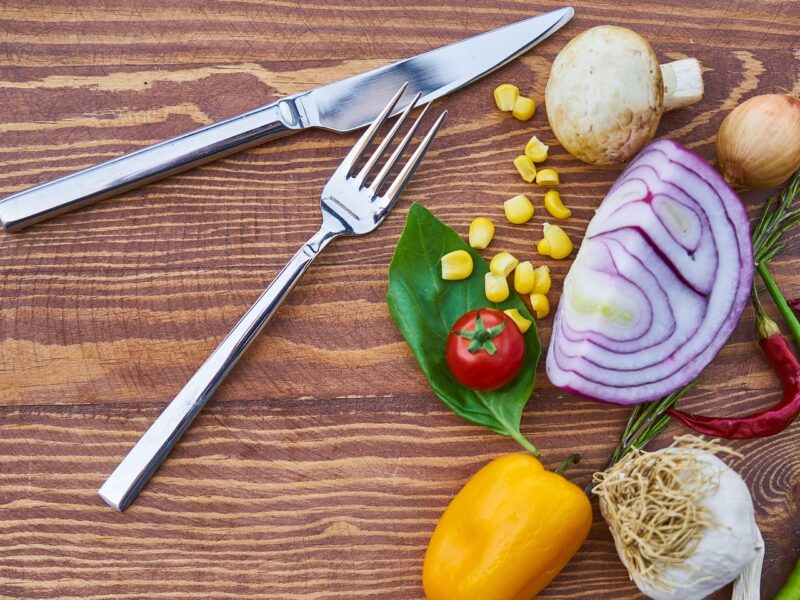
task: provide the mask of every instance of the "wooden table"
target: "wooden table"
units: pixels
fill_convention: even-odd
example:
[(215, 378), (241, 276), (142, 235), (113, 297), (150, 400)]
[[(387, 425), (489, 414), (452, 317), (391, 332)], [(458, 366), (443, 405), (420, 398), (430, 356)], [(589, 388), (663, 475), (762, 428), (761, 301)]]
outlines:
[[(519, 450), (515, 442), (463, 422), (437, 401), (390, 318), (385, 303), (387, 266), (411, 201), (421, 202), (462, 233), (477, 213), (495, 217), (502, 247), (530, 259), (545, 211), (523, 227), (504, 223), (500, 201), (526, 190), (510, 163), (532, 133), (553, 144), (543, 108), (524, 125), (495, 111), (490, 90), (508, 80), (541, 101), (553, 56), (573, 35), (597, 24), (628, 25), (649, 38), (662, 61), (694, 55), (705, 67), (706, 98), (697, 106), (665, 116), (658, 134), (682, 141), (710, 160), (715, 132), (726, 113), (742, 99), (765, 91), (800, 93), (800, 4), (792, 1), (588, 1), (576, 3), (576, 17), (565, 29), (511, 65), (438, 103), (451, 111), (446, 127), (394, 214), (371, 237), (337, 241), (312, 268), (134, 505), (121, 515), (106, 507), (95, 493), (101, 482), (297, 247), (318, 226), (318, 192), (356, 136), (310, 131), (182, 174), (15, 235), (0, 235), (0, 596), (4, 598), (116, 599), (143, 598), (421, 598), (420, 567), (430, 532), (451, 497), (477, 468), (496, 455)], [(279, 98), (560, 6), (556, 2), (460, 1), (445, 9), (426, 1), (312, 3), (268, 0), (82, 1), (69, 10), (62, 1), (4, 0), (0, 9), (0, 191), (4, 195)], [(733, 444), (745, 457), (731, 462), (751, 486), (767, 547), (762, 589), (768, 599), (788, 574), (800, 551), (800, 423), (777, 437)], [(629, 411), (569, 397), (548, 385), (541, 361), (537, 386), (523, 418), (523, 432), (542, 449), (549, 467), (577, 448), (585, 459), (570, 475), (584, 485), (614, 444)], [(712, 413), (743, 413), (775, 402), (778, 386), (753, 340), (751, 310), (684, 406)], [(606, 526), (597, 513), (589, 540), (542, 598), (640, 598), (616, 555)], [(588, 168), (555, 146), (551, 161), (563, 175), (562, 195), (575, 211), (565, 227), (577, 240), (618, 171)], [(800, 289), (800, 247), (794, 241), (774, 266), (788, 295)], [(570, 263), (552, 261), (557, 290)], [(766, 194), (748, 193), (743, 196), (754, 214)], [(545, 343), (550, 334), (548, 318), (539, 329)]]

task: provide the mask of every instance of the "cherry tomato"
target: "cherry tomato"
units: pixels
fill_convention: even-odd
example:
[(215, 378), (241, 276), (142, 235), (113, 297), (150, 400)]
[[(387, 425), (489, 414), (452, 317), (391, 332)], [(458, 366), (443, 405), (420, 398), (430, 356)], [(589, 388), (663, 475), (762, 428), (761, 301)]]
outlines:
[(523, 335), (512, 319), (499, 310), (491, 308), (483, 308), (466, 313), (455, 322), (448, 336), (446, 346), (446, 358), (448, 366), (456, 379), (464, 386), (477, 390), (493, 390), (504, 386), (514, 379), (522, 365), (525, 353), (525, 345)]

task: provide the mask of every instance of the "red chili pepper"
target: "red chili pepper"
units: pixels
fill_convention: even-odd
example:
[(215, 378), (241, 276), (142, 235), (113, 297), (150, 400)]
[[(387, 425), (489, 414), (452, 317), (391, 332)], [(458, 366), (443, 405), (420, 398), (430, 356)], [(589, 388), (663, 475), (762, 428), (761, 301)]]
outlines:
[(666, 412), (697, 433), (731, 439), (746, 439), (769, 436), (784, 430), (800, 413), (800, 365), (790, 348), (786, 339), (781, 335), (776, 323), (765, 317), (758, 322), (759, 343), (766, 357), (783, 386), (783, 397), (779, 403), (767, 410), (740, 417), (730, 418), (721, 418), (690, 414), (676, 409), (670, 409)]

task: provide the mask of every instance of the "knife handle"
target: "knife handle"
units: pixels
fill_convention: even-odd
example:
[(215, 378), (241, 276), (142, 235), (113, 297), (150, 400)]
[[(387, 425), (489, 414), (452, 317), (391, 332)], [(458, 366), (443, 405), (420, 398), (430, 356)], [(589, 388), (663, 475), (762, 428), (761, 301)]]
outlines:
[(287, 134), (303, 127), (294, 96), (201, 128), (52, 181), (17, 193), (0, 201), (0, 222), (6, 231), (16, 231), (33, 224), (168, 176)]

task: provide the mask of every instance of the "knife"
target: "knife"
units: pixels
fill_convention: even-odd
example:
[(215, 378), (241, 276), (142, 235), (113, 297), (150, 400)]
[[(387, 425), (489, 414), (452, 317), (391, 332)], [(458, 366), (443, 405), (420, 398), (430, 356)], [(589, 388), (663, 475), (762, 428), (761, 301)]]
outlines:
[(236, 152), (303, 129), (317, 127), (341, 133), (361, 128), (372, 122), (400, 86), (408, 81), (407, 89), (396, 106), (405, 106), (418, 92), (422, 94), (419, 104), (424, 104), (457, 90), (504, 65), (559, 30), (574, 14), (573, 7), (565, 7), (454, 43), (411, 58), (280, 100), (249, 112), (204, 127), (21, 192), (0, 200), (0, 222), (6, 231), (17, 231), (30, 225)]

